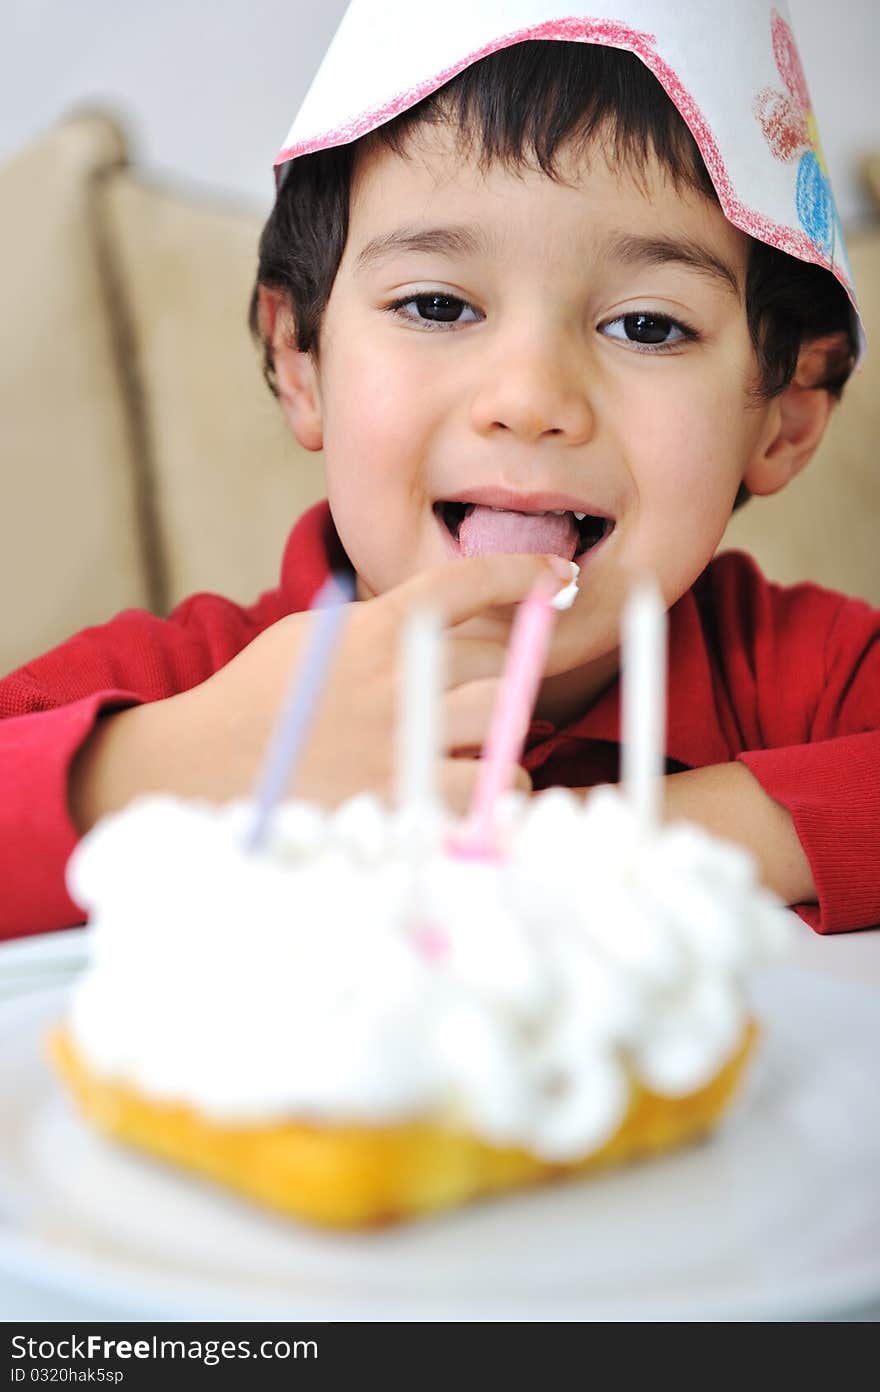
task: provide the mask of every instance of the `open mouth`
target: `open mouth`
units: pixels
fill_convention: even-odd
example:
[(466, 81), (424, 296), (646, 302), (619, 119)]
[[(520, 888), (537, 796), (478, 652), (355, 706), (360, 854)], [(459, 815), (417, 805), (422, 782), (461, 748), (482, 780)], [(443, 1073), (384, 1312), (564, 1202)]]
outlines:
[(475, 554), (479, 552), (510, 551), (557, 553), (577, 562), (609, 536), (615, 525), (614, 520), (606, 516), (567, 510), (544, 511), (480, 506), (471, 502), (442, 500), (433, 505), (438, 519), (462, 554)]

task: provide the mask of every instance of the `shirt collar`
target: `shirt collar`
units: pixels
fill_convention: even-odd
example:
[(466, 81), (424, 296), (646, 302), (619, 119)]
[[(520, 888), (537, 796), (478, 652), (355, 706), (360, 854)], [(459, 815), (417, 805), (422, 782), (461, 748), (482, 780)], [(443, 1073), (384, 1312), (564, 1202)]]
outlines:
[(309, 508), (299, 519), (291, 531), (286, 544), (281, 566), (281, 589), (287, 612), (299, 612), (309, 608), (317, 592), (334, 571), (352, 574), (352, 567), (340, 540), (331, 515), (329, 504), (325, 499)]

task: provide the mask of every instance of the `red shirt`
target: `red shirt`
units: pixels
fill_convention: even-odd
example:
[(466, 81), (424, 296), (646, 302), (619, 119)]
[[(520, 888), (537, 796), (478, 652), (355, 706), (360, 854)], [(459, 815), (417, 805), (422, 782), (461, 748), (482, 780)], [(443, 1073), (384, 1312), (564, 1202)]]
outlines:
[[(783, 588), (767, 581), (750, 558), (738, 552), (717, 557), (670, 612), (668, 772), (742, 759), (768, 794), (789, 810), (813, 872), (820, 904), (797, 906), (803, 918), (822, 934), (880, 924), (880, 611), (809, 583)], [(186, 600), (165, 620), (139, 610), (123, 611), (107, 624), (84, 631), (0, 681), (0, 937), (70, 926), (84, 917), (64, 890), (64, 866), (77, 838), (67, 810), (67, 770), (100, 712), (171, 696), (208, 678), (272, 623), (307, 606), (331, 570), (348, 565), (325, 502), (310, 510), (295, 526), (286, 545), (279, 586), (246, 608), (213, 594), (198, 594)], [(581, 717), (558, 731), (546, 721), (532, 724), (525, 762), (536, 788), (559, 784), (577, 787), (618, 780), (619, 701), (616, 683)]]

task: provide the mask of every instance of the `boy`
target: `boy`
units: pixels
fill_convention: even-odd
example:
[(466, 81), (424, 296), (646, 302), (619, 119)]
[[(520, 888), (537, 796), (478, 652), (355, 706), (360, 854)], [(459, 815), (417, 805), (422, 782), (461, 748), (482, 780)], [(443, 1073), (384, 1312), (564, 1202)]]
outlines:
[[(832, 204), (823, 211), (811, 164), (796, 185), (813, 266), (749, 235), (718, 204), (729, 164), (711, 181), (695, 141), (643, 57), (621, 50), (622, 24), (587, 43), (547, 0), (510, 6), (545, 22), (475, 45), (465, 41), (451, 82), (435, 81), (334, 138), (296, 144), (263, 239), (251, 321), (264, 346), (266, 374), (300, 443), (325, 452), (328, 501), (299, 521), (285, 549), (280, 586), (245, 610), (215, 596), (193, 596), (166, 621), (131, 611), (74, 639), (0, 683), (4, 932), (34, 931), (79, 921), (63, 885), (63, 864), (79, 833), (141, 791), (158, 789), (222, 799), (249, 792), (290, 671), (312, 620), (304, 610), (331, 568), (352, 567), (358, 593), (295, 792), (333, 804), (360, 790), (391, 791), (397, 636), (403, 614), (425, 602), (440, 608), (449, 636), (442, 785), (454, 806), (466, 804), (501, 671), (513, 607), (548, 566), (564, 585), (572, 557), (581, 567), (579, 599), (557, 624), (520, 785), (586, 787), (618, 777), (617, 650), (621, 608), (634, 576), (653, 572), (671, 609), (667, 807), (751, 848), (767, 882), (822, 932), (880, 921), (880, 617), (864, 604), (808, 586), (770, 586), (745, 556), (712, 557), (736, 500), (782, 489), (815, 451), (857, 351)], [(773, 46), (791, 94), (802, 79), (776, 15)], [(497, 5), (452, 6), (444, 43), (457, 22), (490, 26)], [(349, 37), (372, 11), (363, 4), (350, 10)], [(623, 49), (648, 42), (632, 28)], [(777, 111), (765, 126), (778, 139)]]

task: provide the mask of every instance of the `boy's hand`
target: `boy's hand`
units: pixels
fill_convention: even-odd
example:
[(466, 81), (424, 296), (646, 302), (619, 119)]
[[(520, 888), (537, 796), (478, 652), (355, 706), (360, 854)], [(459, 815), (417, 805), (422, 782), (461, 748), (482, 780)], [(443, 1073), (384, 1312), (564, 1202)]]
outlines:
[[(568, 564), (555, 556), (496, 554), (461, 559), (420, 574), (378, 598), (352, 604), (290, 794), (334, 806), (362, 790), (392, 797), (399, 693), (399, 654), (402, 625), (410, 613), (423, 607), (436, 610), (446, 631), (445, 682), (441, 711), (444, 747), (438, 781), (448, 804), (461, 812), (468, 805), (478, 772), (477, 754), (485, 738), (506, 655), (504, 642), (464, 636), (459, 627), (487, 610), (518, 604), (548, 569), (562, 587), (571, 579)], [(105, 717), (78, 756), (71, 774), (71, 811), (81, 833), (105, 812), (121, 807), (139, 792), (163, 790), (221, 801), (251, 793), (295, 665), (304, 651), (313, 613), (287, 616), (268, 629), (208, 680), (180, 695)], [(529, 776), (520, 769), (516, 784), (528, 791)]]

